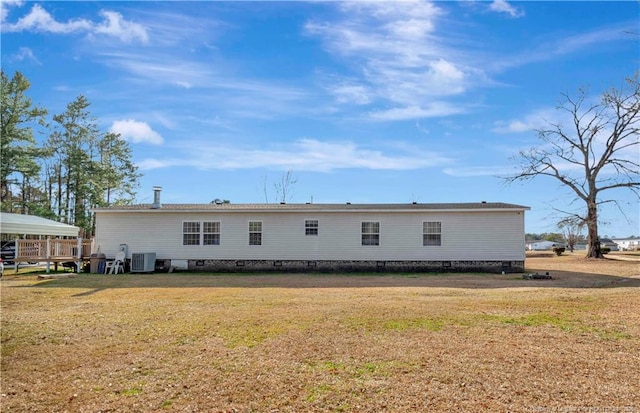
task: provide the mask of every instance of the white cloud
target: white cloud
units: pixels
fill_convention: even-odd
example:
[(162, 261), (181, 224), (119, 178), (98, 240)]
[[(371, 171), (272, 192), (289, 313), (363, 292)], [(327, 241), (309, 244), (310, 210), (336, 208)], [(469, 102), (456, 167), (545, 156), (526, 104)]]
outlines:
[(516, 18), (524, 16), (524, 12), (522, 10), (515, 7), (505, 0), (495, 0), (490, 4), (489, 9), (492, 11), (500, 13), (505, 13), (512, 17)]
[(464, 73), (460, 70), (452, 63), (443, 59), (438, 60), (430, 63), (429, 65), (435, 75), (436, 80), (445, 81), (458, 81), (464, 79)]
[[(503, 120), (494, 122), (494, 126), (491, 130), (497, 133), (516, 133), (531, 132), (549, 126), (549, 123), (561, 123), (563, 119), (561, 118), (563, 114), (557, 110), (550, 108), (539, 109), (525, 115), (518, 119), (513, 119), (506, 121)], [(565, 121), (570, 120), (565, 117)]]
[(171, 116), (168, 116), (163, 113), (159, 112), (155, 112), (154, 111), (153, 116), (157, 122), (161, 124), (164, 128), (169, 129), (175, 129), (178, 123), (174, 120), (173, 120)]
[(164, 168), (174, 166), (179, 166), (170, 160), (159, 160), (151, 158), (148, 158), (136, 163), (136, 166), (141, 170), (148, 170)]
[(175, 83), (179, 86), (183, 88), (188, 89), (192, 88), (193, 85), (190, 83), (186, 81), (177, 80)]
[(610, 27), (597, 28), (591, 31), (558, 38), (551, 41), (541, 43), (533, 49), (526, 50), (517, 54), (512, 55), (498, 59), (492, 63), (494, 70), (504, 70), (510, 68), (522, 66), (535, 62), (542, 62), (552, 60), (558, 56), (562, 56), (577, 53), (591, 52), (603, 48), (605, 43), (618, 42), (635, 41), (634, 37), (628, 34), (637, 31), (635, 24), (618, 24)]
[(34, 4), (29, 13), (20, 18), (14, 23), (5, 22), (7, 13), (5, 8), (2, 9), (2, 32), (9, 32), (32, 31), (38, 32), (62, 34), (67, 34), (77, 32), (85, 32), (91, 36), (104, 35), (117, 38), (125, 42), (130, 42), (134, 40), (138, 40), (145, 44), (148, 40), (148, 35), (146, 29), (142, 25), (125, 20), (120, 13), (106, 10), (102, 10), (100, 13), (104, 19), (102, 23), (95, 23), (86, 19), (72, 19), (65, 22), (59, 22), (47, 11), (38, 4)]
[[(356, 75), (336, 80), (337, 75), (328, 79), (333, 84), (325, 89), (332, 91), (337, 104), (376, 104), (392, 107), (382, 112), (375, 110), (369, 112), (376, 120), (393, 120), (440, 116), (462, 112), (462, 108), (442, 110), (442, 104), (433, 105), (434, 97), (442, 98), (464, 93), (472, 87), (486, 82), (486, 75), (479, 69), (466, 63), (461, 52), (450, 47), (450, 41), (442, 29), (438, 30), (438, 19), (446, 13), (432, 2), (417, 1), (380, 2), (351, 2), (339, 3), (338, 7), (344, 14), (343, 19), (336, 22), (325, 22), (309, 21), (305, 27), (308, 34), (322, 38), (327, 50), (343, 58), (354, 71)], [(352, 81), (356, 76), (360, 80)], [(433, 106), (441, 106), (434, 110)]]
[[(239, 148), (211, 144), (206, 142), (199, 144), (194, 143), (184, 148), (185, 154), (166, 159), (146, 159), (137, 165), (142, 169), (151, 169), (178, 166), (189, 166), (205, 170), (212, 169), (236, 169), (267, 168), (285, 170), (328, 172), (338, 169), (403, 170), (422, 169), (452, 162), (449, 158), (434, 152), (426, 152), (416, 148), (407, 148), (399, 153), (388, 154), (379, 149), (363, 148), (352, 142), (325, 142), (313, 139), (301, 139), (290, 144), (267, 149)], [(216, 162), (210, 161), (216, 158)]]
[(128, 140), (137, 143), (149, 143), (157, 145), (164, 143), (161, 135), (156, 132), (146, 123), (137, 121), (133, 119), (127, 119), (125, 120), (120, 120), (114, 121), (110, 129), (110, 132), (120, 134), (122, 139)]
[(521, 120), (517, 120), (505, 121), (498, 121), (494, 123), (495, 127), (491, 130), (498, 133), (515, 133), (530, 132), (534, 130), (537, 125), (537, 121), (527, 122)]
[(369, 90), (365, 86), (354, 84), (343, 84), (330, 87), (330, 92), (335, 96), (337, 103), (353, 103), (363, 105), (370, 103), (373, 100)]
[(4, 1), (0, 1), (0, 22), (4, 23), (5, 20), (8, 15), (8, 9), (11, 7), (20, 7), (24, 4), (24, 0), (2, 0)]
[(583, 50), (588, 48), (592, 48), (599, 43), (606, 43), (614, 41), (629, 40), (635, 40), (630, 34), (637, 32), (637, 26), (629, 25), (614, 25), (616, 26), (596, 29), (590, 32), (582, 33), (562, 38), (550, 45), (542, 45), (542, 47), (547, 49), (546, 52), (555, 55), (561, 55)]
[(417, 19), (428, 20), (444, 13), (432, 3), (421, 0), (406, 0), (404, 1), (389, 2), (377, 1), (343, 2), (339, 4), (340, 8), (346, 13), (354, 13), (370, 15), (382, 20), (389, 19), (399, 19), (412, 17)]
[[(192, 105), (196, 107), (209, 106), (208, 111), (222, 111), (226, 116), (259, 119), (271, 119), (277, 116), (289, 115), (295, 113), (318, 111), (318, 104), (310, 105), (310, 94), (302, 89), (294, 87), (287, 83), (281, 85), (258, 80), (244, 78), (234, 74), (219, 74), (215, 66), (202, 61), (196, 61), (191, 56), (167, 59), (164, 54), (151, 50), (144, 53), (136, 53), (124, 51), (101, 52), (100, 57), (105, 64), (127, 73), (137, 83), (144, 83), (196, 91), (191, 94), (180, 94), (180, 98), (193, 99), (186, 102), (182, 100), (182, 106)], [(226, 96), (223, 101), (220, 96)]]
[[(144, 22), (144, 26), (148, 32), (153, 33), (153, 47), (166, 47), (174, 52), (180, 49), (188, 50), (198, 46), (217, 51), (215, 40), (220, 36), (223, 29), (233, 27), (233, 24), (226, 23), (218, 19), (216, 13), (185, 13), (182, 7), (147, 7), (136, 9), (136, 14)], [(201, 11), (206, 6), (206, 2), (201, 2), (195, 6)]]
[(423, 107), (419, 106), (398, 107), (386, 110), (379, 110), (370, 112), (370, 117), (375, 120), (390, 121), (404, 120), (426, 118), (440, 117), (462, 113), (466, 110), (462, 106), (450, 104), (445, 102), (433, 102)]
[(71, 87), (67, 85), (56, 85), (52, 87), (53, 89), (54, 90), (60, 92), (67, 92), (71, 90)]
[(64, 23), (57, 22), (51, 15), (38, 4), (35, 4), (28, 14), (18, 19), (16, 23), (4, 23), (2, 30), (7, 32), (30, 31), (36, 31), (56, 33), (69, 33), (77, 31), (89, 31), (92, 27), (92, 23), (84, 19), (69, 20), (68, 22)]
[(495, 176), (504, 176), (508, 175), (514, 171), (509, 171), (509, 167), (501, 166), (475, 166), (471, 167), (463, 167), (447, 168), (443, 169), (443, 173), (450, 176), (459, 177)]
[(139, 79), (143, 79), (188, 89), (196, 85), (202, 85), (210, 81), (214, 74), (211, 72), (211, 68), (200, 62), (191, 61), (184, 59), (168, 59), (163, 55), (154, 54), (149, 52), (140, 54), (122, 51), (120, 52), (105, 52), (100, 55), (104, 60), (107, 65), (114, 66), (126, 71), (134, 75)]
[(23, 61), (28, 60), (32, 61), (37, 64), (40, 65), (41, 63), (35, 56), (30, 48), (26, 47), (20, 47), (18, 51), (14, 54), (11, 56), (10, 60), (14, 62), (17, 61)]
[(393, 21), (385, 25), (388, 32), (400, 38), (413, 39), (426, 37), (425, 36), (434, 30), (434, 25), (432, 21), (428, 20), (420, 20), (412, 18), (413, 19)]
[(103, 10), (99, 13), (105, 18), (103, 22), (95, 26), (94, 31), (95, 33), (104, 34), (119, 38), (121, 40), (128, 43), (137, 39), (138, 40), (143, 43), (148, 43), (149, 38), (145, 28), (139, 24), (124, 20), (121, 14), (113, 11)]

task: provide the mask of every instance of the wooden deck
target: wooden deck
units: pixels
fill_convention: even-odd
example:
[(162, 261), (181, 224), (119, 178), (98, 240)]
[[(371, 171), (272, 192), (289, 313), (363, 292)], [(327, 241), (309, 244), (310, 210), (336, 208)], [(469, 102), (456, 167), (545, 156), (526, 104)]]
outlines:
[(90, 259), (92, 248), (92, 240), (79, 239), (64, 239), (28, 240), (20, 239), (16, 240), (16, 255), (15, 259), (17, 272), (19, 262), (39, 262), (46, 261), (48, 270), (49, 263), (72, 262), (82, 262)]

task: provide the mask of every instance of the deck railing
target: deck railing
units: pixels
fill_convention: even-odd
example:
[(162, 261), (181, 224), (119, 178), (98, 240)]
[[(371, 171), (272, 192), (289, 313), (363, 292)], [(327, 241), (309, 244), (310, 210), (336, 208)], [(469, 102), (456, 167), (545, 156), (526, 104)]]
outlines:
[(84, 240), (80, 239), (57, 239), (35, 240), (24, 240), (20, 239), (16, 241), (16, 253), (15, 262), (21, 262), (48, 261), (52, 262), (75, 261), (83, 260), (89, 258), (91, 254), (92, 244), (92, 240)]

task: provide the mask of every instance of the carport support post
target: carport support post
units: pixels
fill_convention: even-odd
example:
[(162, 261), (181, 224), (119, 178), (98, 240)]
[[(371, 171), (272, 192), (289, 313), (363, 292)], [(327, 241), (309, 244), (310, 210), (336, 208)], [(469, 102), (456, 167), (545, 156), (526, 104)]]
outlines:
[(19, 257), (19, 238), (17, 238), (15, 239), (14, 258), (15, 274), (18, 274), (19, 270), (19, 266), (17, 258)]
[(76, 268), (77, 270), (77, 274), (80, 274), (81, 270), (82, 261), (81, 256), (82, 258), (82, 238), (79, 237), (77, 240), (77, 263)]
[(46, 259), (46, 273), (49, 274), (50, 272), (50, 237), (47, 237), (46, 240), (46, 255), (45, 253)]

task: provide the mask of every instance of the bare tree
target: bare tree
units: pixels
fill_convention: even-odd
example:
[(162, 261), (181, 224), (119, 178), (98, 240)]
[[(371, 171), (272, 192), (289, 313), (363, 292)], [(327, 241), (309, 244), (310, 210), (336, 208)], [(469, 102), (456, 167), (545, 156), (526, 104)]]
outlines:
[[(273, 182), (273, 191), (276, 201), (276, 202), (285, 203), (291, 200), (294, 190), (293, 192), (294, 187), (297, 182), (297, 178), (295, 178), (293, 171), (290, 170), (285, 173), (283, 173), (277, 181)], [(263, 185), (263, 191), (266, 203), (269, 203), (269, 199), (268, 182), (267, 176), (265, 175)]]
[(561, 231), (566, 245), (571, 252), (574, 252), (575, 246), (576, 244), (584, 239), (582, 233), (585, 223), (581, 216), (572, 215), (565, 218), (558, 222), (557, 226)]
[(554, 178), (573, 191), (578, 199), (584, 202), (585, 210), (583, 215), (578, 215), (588, 230), (588, 242), (587, 257), (604, 258), (599, 248), (598, 229), (598, 210), (600, 205), (607, 203), (614, 203), (621, 209), (616, 198), (600, 199), (603, 192), (610, 194), (617, 189), (630, 189), (640, 200), (640, 162), (638, 158), (638, 147), (640, 143), (640, 91), (639, 72), (627, 80), (626, 87), (619, 90), (613, 89), (603, 93), (599, 101), (595, 103), (588, 99), (588, 92), (581, 88), (575, 98), (563, 93), (558, 109), (568, 114), (572, 123), (566, 127), (562, 124), (548, 122), (548, 128), (536, 130), (542, 144), (527, 151), (521, 151), (518, 157), (520, 161), (519, 172), (512, 176), (506, 178), (507, 182), (524, 181), (540, 176), (546, 176)]
[(291, 199), (293, 195), (293, 191), (294, 187), (297, 182), (297, 178), (294, 178), (293, 171), (289, 170), (281, 175), (280, 180), (274, 183), (274, 190), (278, 199), (280, 203), (285, 203)]

